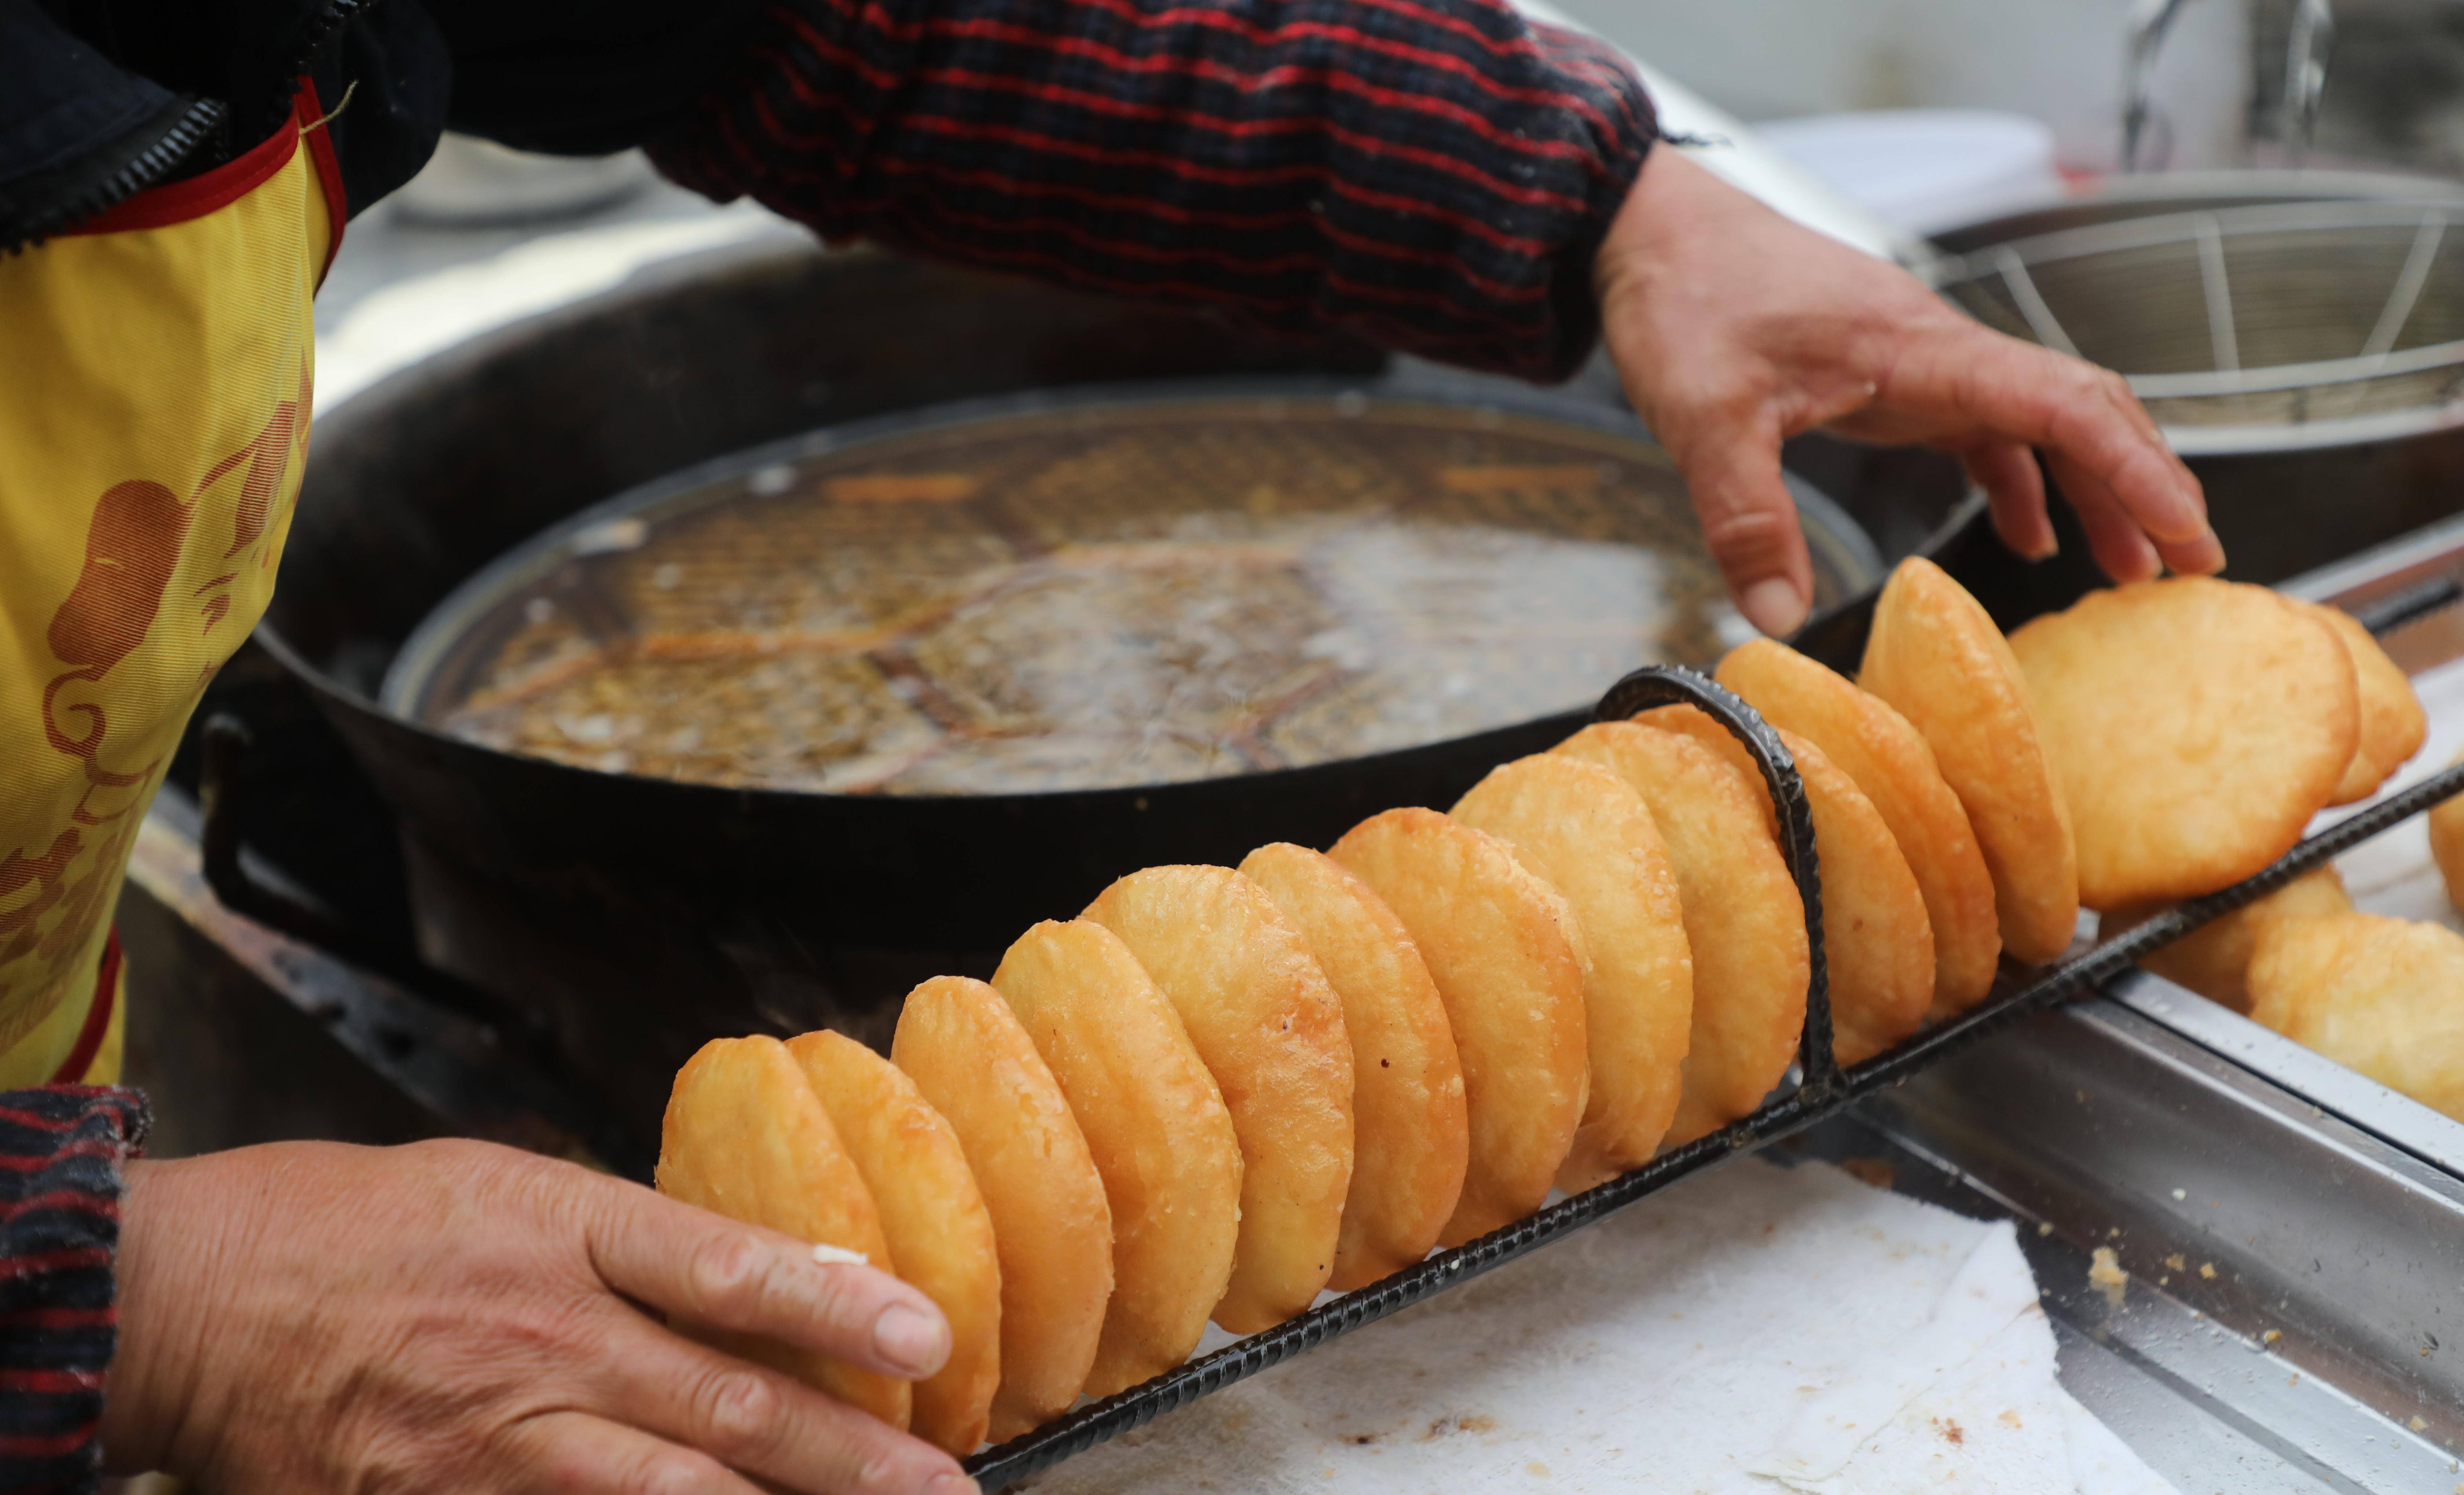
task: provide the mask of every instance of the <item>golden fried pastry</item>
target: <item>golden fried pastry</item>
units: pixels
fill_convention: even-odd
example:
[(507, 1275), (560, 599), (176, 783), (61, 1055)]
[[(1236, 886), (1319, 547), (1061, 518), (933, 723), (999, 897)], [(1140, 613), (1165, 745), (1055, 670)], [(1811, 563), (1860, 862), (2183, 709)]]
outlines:
[(993, 1226), (965, 1156), (952, 1129), (905, 1074), (871, 1049), (839, 1033), (824, 1030), (790, 1039), (785, 1048), (799, 1062), (873, 1200), (896, 1275), (930, 1297), (942, 1309), (952, 1334), (950, 1354), (941, 1371), (913, 1384), (910, 1432), (961, 1457), (983, 1442), (1000, 1371), (1001, 1283)]
[(1373, 889), (1409, 930), (1444, 1003), (1464, 1075), (1470, 1151), (1464, 1185), (1440, 1242), (1454, 1246), (1529, 1214), (1543, 1202), (1584, 1113), (1588, 1078), (1583, 952), (1572, 913), (1555, 889), (1520, 866), (1503, 843), (1432, 810), (1407, 807), (1374, 816), (1346, 834), (1330, 854)]
[(1104, 1183), (1113, 1230), (1113, 1287), (1086, 1393), (1106, 1396), (1179, 1364), (1194, 1349), (1231, 1275), (1239, 1228), (1243, 1162), (1231, 1115), (1176, 1011), (1121, 938), (1097, 924), (1039, 922), (1007, 950), (992, 982), (1032, 1039), (1068, 1102)]
[[(1834, 1053), (1841, 1064), (1856, 1064), (1890, 1046), (1921, 1025), (1934, 992), (1932, 937), (1922, 893), (1908, 864), (1870, 799), (1810, 740), (1775, 728), (1792, 754), (1808, 797), (1819, 856), (1828, 990), (1835, 1031)], [(1639, 724), (1681, 734), (1717, 752), (1759, 788), (1763, 780), (1744, 746), (1713, 718), (1689, 704), (1646, 711), (1635, 719)], [(1776, 829), (1776, 814), (1766, 789), (1762, 795), (1767, 823)]]
[(2081, 902), (2100, 911), (2211, 892), (2258, 872), (2297, 843), (2310, 819), (2330, 801), (2353, 758), (2360, 725), (2352, 658), (2332, 629), (2304, 608), (2263, 587), (2184, 576), (2092, 593), (2065, 611), (2033, 620), (2009, 640), (2035, 696), (2046, 748), (2073, 814)]
[(907, 997), (892, 1042), (891, 1059), (948, 1124), (977, 1182), (991, 1225), (999, 1266), (999, 1374), (987, 1436), (999, 1442), (1067, 1412), (1089, 1378), (1111, 1289), (1113, 1246), (1109, 1204), (1088, 1144), (1050, 1070), (1001, 995), (983, 981), (941, 976), (920, 985)]
[(2365, 799), (2421, 749), (2427, 736), (2427, 718), (2406, 674), (2360, 622), (2341, 609), (2311, 604), (2301, 604), (2335, 632), (2345, 648), (2356, 673), (2360, 725), (2355, 752), (2329, 802), (2340, 805)]
[(1624, 723), (1589, 726), (1551, 751), (1610, 768), (1636, 789), (1650, 807), (1677, 881), (1693, 970), (1694, 993), (1683, 1094), (1664, 1145), (1684, 1144), (1751, 1111), (1782, 1078), (1797, 1053), (1811, 967), (1800, 901), (1768, 825), (1769, 802), (1760, 785), (1699, 742), (1679, 734)]
[(1169, 1000), (1223, 1095), (1240, 1142), (1243, 1163), (1239, 1237), (1232, 1277), (1212, 1316), (1226, 1330), (1243, 1334), (1268, 1328), (1307, 1308), (1331, 1275), (1353, 1165), (1353, 1057), (1340, 1001), (1298, 932), (1265, 890), (1229, 868), (1170, 866), (1146, 868), (1115, 881), (1082, 916), (1117, 934)]
[(1878, 600), (1857, 684), (1900, 713), (1925, 738), (1941, 775), (1962, 803), (1993, 886), (2003, 949), (2018, 961), (2039, 965), (2057, 958), (2073, 939), (2079, 901), (2071, 814), (2042, 742), (2035, 702), (2011, 648), (1983, 607), (1938, 565), (1912, 557), (1897, 566)]
[[(2464, 795), (2439, 802), (2429, 811), (2426, 818), (2429, 840), (2451, 906), (2464, 912)], [(2456, 762), (2464, 762), (2464, 756), (2459, 756)]]
[(1253, 850), (1239, 871), (1264, 889), (1301, 934), (1339, 1000), (1353, 1054), (1354, 1157), (1329, 1288), (1347, 1292), (1420, 1261), (1433, 1248), (1460, 1198), (1468, 1160), (1468, 1121), (1463, 1070), (1441, 998), (1401, 919), (1362, 880), (1325, 854), (1280, 842)]
[[(857, 1253), (877, 1268), (896, 1270), (873, 1199), (800, 1064), (777, 1039), (758, 1036), (710, 1041), (678, 1071), (665, 1113), (655, 1180), (659, 1193), (729, 1218)], [(802, 1349), (738, 1334), (712, 1332), (703, 1336), (735, 1354), (781, 1370), (900, 1429), (910, 1424), (911, 1384)]]
[(1560, 1188), (1576, 1193), (1649, 1160), (1673, 1119), (1682, 1090), (1693, 1000), (1692, 969), (1676, 879), (1647, 804), (1623, 779), (1604, 767), (1564, 755), (1543, 754), (1495, 768), (1453, 807), (1452, 818), (1505, 842), (1524, 865), (1557, 889), (1573, 911), (1591, 961), (1585, 994), (1591, 1088), (1583, 1121), (1556, 1178)]
[(2248, 978), (2253, 1020), (2458, 1120), (2464, 1120), (2464, 937), (2442, 926), (2349, 912), (2318, 916), (2264, 919), (2255, 926)]
[[(2336, 868), (2331, 865), (2314, 869), (2265, 897), (2212, 921), (2143, 958), (2140, 964), (2153, 973), (2245, 1015), (2252, 1006), (2246, 980), (2257, 920), (2277, 916), (2305, 917), (2351, 911), (2353, 906)], [(2123, 934), (2170, 906), (2159, 905), (2125, 908), (2102, 916), (2100, 922), (2100, 939)]]
[(1932, 1010), (1946, 1016), (1971, 1006), (1988, 993), (1994, 977), (2001, 946), (1992, 880), (1964, 807), (1942, 773), (1923, 735), (1891, 706), (1811, 658), (1772, 640), (1756, 640), (1732, 650), (1719, 665), (1717, 680), (1753, 706), (1771, 724), (1814, 742), (1872, 802), (1917, 880), (1932, 933), (1935, 967)]

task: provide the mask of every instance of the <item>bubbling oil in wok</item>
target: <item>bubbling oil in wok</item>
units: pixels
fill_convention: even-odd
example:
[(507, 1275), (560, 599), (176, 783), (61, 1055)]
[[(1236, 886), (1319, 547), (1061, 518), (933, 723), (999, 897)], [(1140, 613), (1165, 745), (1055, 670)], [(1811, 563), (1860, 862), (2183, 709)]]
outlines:
[(751, 464), (534, 542), (458, 593), (406, 651), (386, 693), (397, 709), (478, 743), (584, 767), (734, 786), (898, 794), (988, 794), (1162, 783), (1314, 763), (1445, 739), (1578, 707), (1639, 664), (1709, 662), (1741, 633), (1666, 458), (1632, 434), (1527, 416), (1352, 396), (1267, 401), (1223, 398), (1119, 403), (942, 425)]

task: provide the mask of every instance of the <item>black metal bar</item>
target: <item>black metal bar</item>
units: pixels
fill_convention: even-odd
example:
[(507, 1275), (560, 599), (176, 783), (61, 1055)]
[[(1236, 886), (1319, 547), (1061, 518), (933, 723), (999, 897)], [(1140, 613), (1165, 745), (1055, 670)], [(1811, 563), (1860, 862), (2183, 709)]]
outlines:
[(2352, 611), (2352, 616), (2374, 635), (2383, 635), (2464, 600), (2464, 582), (2453, 576), (2437, 578), (2382, 598)]
[(1943, 1056), (1997, 1033), (2022, 1017), (2105, 982), (2154, 951), (2177, 940), (2216, 918), (2246, 906), (2409, 818), (2464, 791), (2464, 765), (2459, 763), (2347, 818), (2301, 843), (2258, 874), (2213, 894), (2186, 902), (2079, 955), (2015, 993), (1925, 1032), (1848, 1072), (1847, 1090), (1859, 1097), (1901, 1081)]
[[(1968, 1011), (1852, 1069), (1827, 1088), (1805, 1085), (1738, 1123), (1657, 1157), (1639, 1169), (1248, 1338), (968, 1459), (966, 1468), (986, 1487), (994, 1490), (1152, 1420), (1156, 1417), (1515, 1259), (1660, 1190), (1677, 1179), (1804, 1129), (1951, 1054), (1999, 1033), (2023, 1018), (2092, 990), (2143, 956), (2219, 915), (2245, 906), (2381, 832), (2464, 790), (2462, 763), (2341, 821), (2243, 883), (2180, 906), (2047, 971), (2013, 993)], [(1615, 690), (1601, 702), (1603, 715), (1623, 700)], [(1657, 686), (1636, 692), (1657, 703)]]
[(1737, 738), (1756, 763), (1776, 812), (1780, 844), (1804, 911), (1810, 963), (1806, 1017), (1799, 1042), (1800, 1085), (1821, 1093), (1839, 1083), (1821, 921), (1820, 872), (1809, 801), (1790, 751), (1774, 730), (1750, 705), (1708, 677), (1683, 667), (1650, 667), (1630, 672), (1605, 693), (1593, 714), (1596, 722), (1623, 721), (1658, 705), (1689, 704), (1701, 709)]

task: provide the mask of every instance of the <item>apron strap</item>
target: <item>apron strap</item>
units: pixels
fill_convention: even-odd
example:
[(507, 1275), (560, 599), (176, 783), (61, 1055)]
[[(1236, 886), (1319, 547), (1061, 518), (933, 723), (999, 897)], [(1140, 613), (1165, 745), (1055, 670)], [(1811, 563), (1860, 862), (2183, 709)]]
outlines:
[(122, 956), (116, 926), (110, 932), (99, 965), (95, 994), (76, 1044), (53, 1077), (52, 1085), (72, 1085), (81, 1083), (103, 1044), (120, 994)]

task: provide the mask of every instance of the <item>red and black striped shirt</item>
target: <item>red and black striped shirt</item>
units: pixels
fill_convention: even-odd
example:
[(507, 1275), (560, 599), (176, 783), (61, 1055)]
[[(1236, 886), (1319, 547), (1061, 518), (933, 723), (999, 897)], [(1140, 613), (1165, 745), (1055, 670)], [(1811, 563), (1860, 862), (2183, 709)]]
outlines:
[(1594, 41), (1527, 20), (1496, 0), (769, 0), (738, 68), (649, 148), (667, 174), (721, 201), (748, 196), (833, 238), (861, 236), (927, 254), (1129, 295), (1215, 305), (1275, 326), (1347, 329), (1403, 351), (1542, 379), (1563, 378), (1582, 361), (1597, 330), (1589, 279), (1592, 256), (1657, 132), (1648, 98), (1617, 55)]

